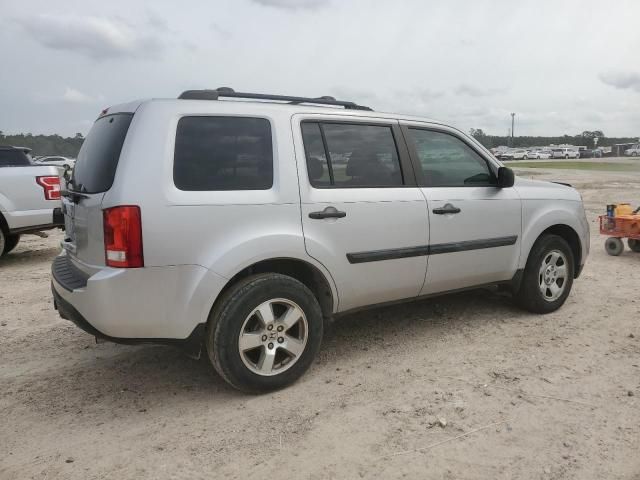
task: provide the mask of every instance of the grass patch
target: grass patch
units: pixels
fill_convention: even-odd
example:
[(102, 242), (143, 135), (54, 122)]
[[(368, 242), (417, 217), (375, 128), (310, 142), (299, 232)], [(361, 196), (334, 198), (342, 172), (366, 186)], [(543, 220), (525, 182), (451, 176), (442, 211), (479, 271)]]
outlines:
[(640, 172), (640, 161), (638, 164), (606, 162), (591, 162), (569, 161), (530, 162), (524, 161), (512, 161), (504, 163), (511, 168), (530, 168), (553, 169), (566, 169), (577, 170), (600, 171), (619, 171)]

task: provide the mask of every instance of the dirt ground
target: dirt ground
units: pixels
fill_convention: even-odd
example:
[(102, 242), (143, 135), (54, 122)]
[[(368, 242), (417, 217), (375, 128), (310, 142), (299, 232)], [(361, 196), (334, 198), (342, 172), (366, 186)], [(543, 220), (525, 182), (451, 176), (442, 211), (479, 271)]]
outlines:
[(640, 204), (640, 174), (527, 170), (523, 175), (571, 182), (582, 192), (592, 225), (592, 251), (583, 274), (562, 310), (543, 317), (519, 311), (506, 297), (485, 290), (363, 312), (337, 321), (312, 369), (295, 385), (278, 393), (248, 397), (229, 388), (204, 361), (191, 360), (170, 347), (95, 344), (93, 338), (57, 316), (50, 298), (49, 269), (61, 236), (58, 232), (45, 239), (26, 237), (13, 254), (0, 261), (0, 479), (249, 478), (345, 479), (358, 478), (611, 479), (640, 477), (640, 255), (628, 251), (616, 258), (606, 256), (594, 219), (609, 203), (625, 200)]

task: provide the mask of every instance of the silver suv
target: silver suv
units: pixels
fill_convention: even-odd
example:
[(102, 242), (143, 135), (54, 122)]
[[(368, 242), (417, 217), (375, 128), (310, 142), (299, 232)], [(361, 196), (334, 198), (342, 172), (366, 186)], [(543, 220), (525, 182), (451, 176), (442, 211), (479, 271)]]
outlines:
[(72, 179), (63, 193), (66, 234), (61, 254), (52, 263), (52, 282), (55, 305), (61, 315), (96, 337), (122, 343), (154, 342), (181, 345), (197, 356), (204, 346), (214, 368), (234, 387), (255, 393), (289, 385), (307, 370), (318, 350), (329, 319), (354, 309), (487, 285), (506, 285), (523, 308), (540, 313), (552, 312), (563, 304), (588, 255), (588, 225), (579, 193), (568, 185), (518, 179), (474, 139), (452, 127), (422, 118), (379, 113), (359, 105), (327, 97), (309, 98), (242, 93), (220, 89), (185, 92), (177, 99), (139, 101), (108, 108), (98, 117), (78, 156)]

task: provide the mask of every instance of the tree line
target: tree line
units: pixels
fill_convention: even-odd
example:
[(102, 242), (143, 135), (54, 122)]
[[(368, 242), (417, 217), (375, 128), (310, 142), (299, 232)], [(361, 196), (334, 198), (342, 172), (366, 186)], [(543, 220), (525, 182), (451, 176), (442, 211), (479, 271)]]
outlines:
[(471, 129), (470, 134), (487, 148), (492, 148), (502, 146), (522, 147), (541, 146), (567, 144), (578, 146), (585, 146), (589, 148), (594, 148), (595, 144), (594, 139), (598, 137), (597, 146), (608, 147), (616, 144), (629, 143), (637, 143), (640, 137), (606, 137), (602, 130), (585, 131), (580, 134), (573, 135), (551, 136), (517, 136), (513, 138), (513, 143), (510, 136), (498, 136), (485, 134), (482, 129)]
[(23, 134), (8, 135), (0, 131), (0, 145), (7, 145), (31, 148), (33, 156), (46, 155), (58, 155), (72, 158), (76, 158), (84, 139), (82, 134), (78, 133), (73, 137), (63, 137), (59, 135), (33, 135), (29, 133)]
[[(597, 146), (611, 146), (622, 143), (634, 143), (638, 141), (638, 137), (606, 137), (601, 130), (585, 131), (577, 135), (549, 136), (517, 136), (513, 138), (513, 146), (511, 136), (498, 136), (485, 134), (482, 129), (471, 129), (470, 134), (487, 148), (492, 148), (500, 146), (526, 147), (535, 146), (544, 146), (552, 144), (569, 144), (579, 146), (594, 147), (594, 137), (598, 138)], [(32, 155), (58, 155), (67, 157), (76, 158), (84, 139), (82, 133), (77, 133), (72, 137), (63, 137), (59, 135), (33, 135), (29, 133), (25, 134), (6, 135), (0, 130), (0, 145), (8, 145), (32, 148)]]

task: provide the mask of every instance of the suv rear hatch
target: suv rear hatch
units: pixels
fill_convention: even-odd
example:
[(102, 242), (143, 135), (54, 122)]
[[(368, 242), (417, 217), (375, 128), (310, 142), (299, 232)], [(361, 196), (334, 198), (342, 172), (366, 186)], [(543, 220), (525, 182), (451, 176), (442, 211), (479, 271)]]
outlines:
[(68, 184), (63, 200), (63, 209), (65, 217), (65, 238), (63, 246), (71, 258), (80, 262), (78, 266), (88, 273), (93, 273), (94, 267), (105, 266), (102, 201), (105, 193), (112, 187), (122, 148), (134, 114), (130, 112), (117, 112), (103, 115), (97, 119), (86, 138), (77, 157), (72, 177)]

